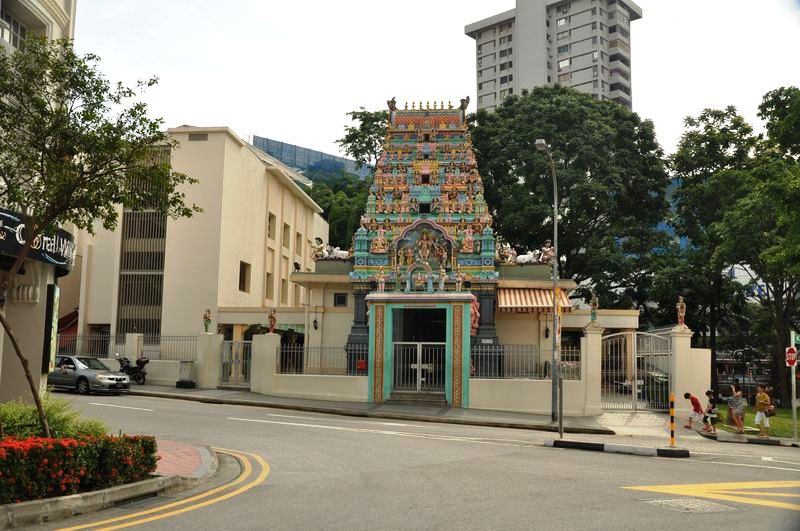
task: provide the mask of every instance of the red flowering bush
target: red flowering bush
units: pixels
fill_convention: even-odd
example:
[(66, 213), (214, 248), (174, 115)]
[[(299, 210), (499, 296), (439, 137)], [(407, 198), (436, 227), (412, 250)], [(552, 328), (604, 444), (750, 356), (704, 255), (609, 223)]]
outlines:
[(21, 439), (11, 437), (0, 440), (0, 504), (31, 500), (95, 490), (144, 479), (155, 471), (157, 460), (155, 438), (149, 437), (124, 435), (119, 437), (106, 436), (97, 438), (67, 439), (51, 439), (36, 437)]

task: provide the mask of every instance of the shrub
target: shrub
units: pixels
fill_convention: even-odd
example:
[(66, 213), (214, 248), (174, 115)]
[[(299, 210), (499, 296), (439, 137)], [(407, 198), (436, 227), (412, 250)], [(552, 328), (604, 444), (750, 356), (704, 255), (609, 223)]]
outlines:
[(0, 440), (0, 504), (52, 497), (100, 489), (144, 479), (155, 471), (157, 460), (155, 439), (151, 437), (122, 435), (118, 437), (107, 436), (76, 439), (69, 438), (51, 439), (36, 437), (21, 439), (10, 437)]
[[(43, 398), (43, 406), (51, 429), (51, 433), (54, 437), (77, 438), (87, 436), (100, 437), (108, 433), (108, 427), (99, 420), (82, 418), (79, 412), (72, 408), (70, 402), (62, 398), (53, 398), (47, 393)], [(0, 403), (0, 436), (9, 436), (23, 439), (40, 435), (41, 431), (38, 414), (34, 405), (19, 400)]]

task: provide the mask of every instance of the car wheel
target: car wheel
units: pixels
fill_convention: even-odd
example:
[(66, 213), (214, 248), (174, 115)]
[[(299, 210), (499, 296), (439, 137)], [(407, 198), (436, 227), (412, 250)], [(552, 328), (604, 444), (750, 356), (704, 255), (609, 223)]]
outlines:
[(90, 392), (90, 384), (86, 378), (79, 378), (76, 384), (76, 389), (79, 394), (84, 395), (88, 395)]
[(145, 375), (140, 373), (138, 373), (133, 376), (133, 382), (139, 385), (144, 385), (145, 381)]

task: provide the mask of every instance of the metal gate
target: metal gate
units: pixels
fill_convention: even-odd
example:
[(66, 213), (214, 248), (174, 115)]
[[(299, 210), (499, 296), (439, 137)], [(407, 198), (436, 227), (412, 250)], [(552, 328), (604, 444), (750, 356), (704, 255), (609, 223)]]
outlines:
[(444, 393), (445, 389), (445, 343), (413, 342), (394, 342), (394, 351), (393, 370), (394, 374), (393, 385), (394, 390), (415, 392)]
[(220, 384), (227, 386), (239, 386), (249, 388), (250, 382), (250, 374), (252, 341), (223, 341), (220, 378)]
[(671, 358), (671, 336), (644, 332), (623, 332), (603, 336), (602, 343), (601, 379), (602, 403), (604, 409), (665, 411), (669, 410), (669, 393), (671, 386), (670, 364)]

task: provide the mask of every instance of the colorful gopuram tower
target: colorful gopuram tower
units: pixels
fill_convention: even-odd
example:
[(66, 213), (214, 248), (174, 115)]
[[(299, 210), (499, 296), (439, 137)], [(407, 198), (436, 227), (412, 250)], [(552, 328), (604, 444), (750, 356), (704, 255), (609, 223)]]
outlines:
[(368, 330), (365, 298), (368, 293), (404, 294), (406, 300), (410, 294), (425, 295), (426, 300), (436, 300), (436, 296), (454, 292), (472, 293), (475, 297), (471, 309), (470, 329), (472, 340), (491, 344), (497, 342), (494, 324), (495, 293), (498, 275), (495, 269), (495, 237), (490, 214), (483, 196), (483, 186), (469, 136), (465, 116), (468, 99), (456, 107), (443, 103), (413, 103), (398, 109), (393, 99), (389, 101), (389, 123), (382, 154), (378, 160), (365, 211), (353, 241), (353, 266), (350, 278), (354, 288), (356, 304), (355, 317), (349, 343), (367, 343)]

